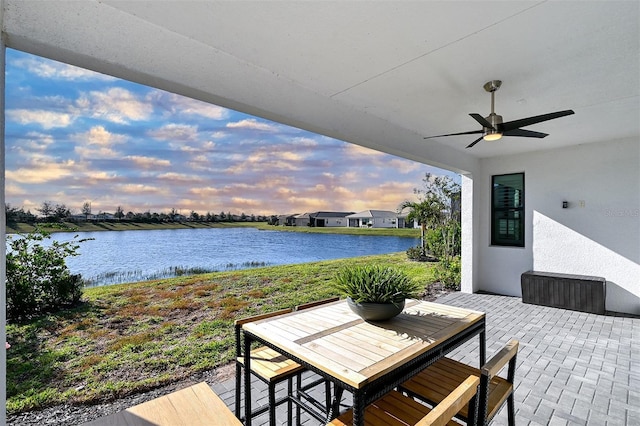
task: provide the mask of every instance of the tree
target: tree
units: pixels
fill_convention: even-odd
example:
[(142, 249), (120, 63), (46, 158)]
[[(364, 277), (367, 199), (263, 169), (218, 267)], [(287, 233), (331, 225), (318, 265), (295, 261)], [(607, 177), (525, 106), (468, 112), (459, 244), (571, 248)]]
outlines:
[(6, 276), (7, 316), (9, 320), (23, 320), (42, 313), (56, 310), (66, 306), (77, 304), (80, 300), (82, 292), (83, 282), (80, 275), (71, 274), (64, 260), (69, 256), (76, 256), (79, 244), (84, 241), (75, 236), (73, 241), (61, 242), (54, 241), (45, 247), (40, 243), (44, 240), (50, 238), (50, 234), (37, 228), (32, 233), (21, 235), (17, 238), (10, 236), (6, 238), (10, 248), (6, 256)]
[(49, 217), (53, 216), (54, 210), (53, 204), (49, 201), (45, 201), (41, 204), (41, 208), (35, 209), (40, 212), (42, 216), (43, 216), (48, 219)]
[(125, 216), (124, 212), (121, 206), (117, 206), (116, 210), (113, 216), (119, 220), (120, 220)]
[(409, 212), (407, 218), (408, 221), (417, 221), (421, 228), (421, 233), (420, 258), (426, 258), (426, 233), (427, 227), (432, 220), (433, 215), (437, 214), (438, 206), (433, 204), (430, 200), (423, 200), (418, 202), (412, 201), (405, 201), (400, 205), (399, 209), (401, 212), (409, 208)]
[[(412, 208), (409, 214), (420, 218), (422, 229), (422, 241), (423, 249), (426, 244), (434, 255), (438, 257), (440, 261), (434, 270), (435, 279), (443, 284), (446, 288), (455, 289), (459, 288), (461, 265), (459, 256), (461, 247), (460, 204), (460, 186), (449, 177), (427, 174), (423, 180), (424, 186), (422, 190), (415, 189), (414, 193), (418, 194), (419, 202), (405, 202), (401, 206)], [(424, 235), (426, 227), (430, 228), (426, 234), (426, 243)]]
[(437, 241), (431, 244), (431, 248), (436, 256), (449, 262), (454, 257), (460, 255), (461, 243), (461, 227), (460, 223), (461, 193), (460, 185), (447, 176), (437, 176), (427, 173), (423, 180), (424, 190), (417, 190), (417, 194), (424, 200), (428, 200), (433, 206), (438, 208), (438, 213), (431, 216), (429, 225), (438, 235)]
[(84, 214), (87, 221), (89, 220), (89, 216), (91, 215), (91, 202), (88, 202), (88, 201), (84, 203), (82, 207), (82, 214)]
[[(405, 201), (400, 206), (400, 210), (409, 209), (408, 220), (417, 220), (421, 227), (421, 257), (426, 255), (427, 245), (437, 257), (448, 259), (458, 254), (460, 249), (460, 186), (447, 176), (437, 176), (427, 173), (423, 181), (424, 189), (414, 189), (414, 193), (418, 196), (419, 201)], [(427, 228), (435, 237), (427, 238)]]
[(65, 204), (56, 204), (54, 210), (53, 214), (57, 221), (62, 221), (68, 218), (71, 214), (70, 210), (67, 208)]

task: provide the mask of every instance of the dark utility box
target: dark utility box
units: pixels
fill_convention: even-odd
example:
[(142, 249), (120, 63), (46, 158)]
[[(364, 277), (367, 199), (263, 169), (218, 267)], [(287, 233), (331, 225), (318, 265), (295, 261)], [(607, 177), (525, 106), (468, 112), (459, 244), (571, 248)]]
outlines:
[(605, 314), (606, 279), (602, 277), (587, 276), (535, 271), (527, 271), (521, 275), (522, 299), (524, 303), (546, 306), (599, 314)]

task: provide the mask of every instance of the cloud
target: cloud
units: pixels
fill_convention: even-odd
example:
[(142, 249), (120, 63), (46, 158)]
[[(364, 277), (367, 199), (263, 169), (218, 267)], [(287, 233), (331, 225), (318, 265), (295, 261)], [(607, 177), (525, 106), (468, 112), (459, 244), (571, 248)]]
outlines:
[(295, 161), (284, 159), (280, 159), (281, 154), (279, 153), (268, 152), (265, 150), (260, 150), (251, 154), (242, 161), (225, 169), (225, 172), (232, 174), (242, 174), (250, 172), (266, 172), (287, 171), (291, 172), (300, 170), (300, 166)]
[(225, 192), (223, 189), (209, 186), (205, 187), (199, 188), (191, 188), (188, 192), (199, 197), (205, 197), (209, 198), (217, 196)]
[(113, 172), (99, 171), (90, 171), (85, 174), (85, 180), (92, 184), (108, 182), (112, 182), (118, 178), (117, 174)]
[(70, 139), (77, 142), (74, 150), (81, 158), (88, 159), (104, 159), (122, 157), (121, 153), (113, 149), (112, 146), (122, 144), (127, 140), (128, 136), (109, 132), (102, 126), (94, 126), (87, 131), (70, 135)]
[(256, 119), (245, 119), (240, 121), (227, 123), (226, 126), (228, 128), (257, 130), (271, 132), (275, 132), (278, 130), (278, 126), (275, 124), (257, 121)]
[(200, 153), (204, 151), (212, 151), (216, 148), (216, 144), (211, 141), (205, 141), (199, 144), (192, 144), (190, 145), (182, 143), (180, 144), (175, 144), (175, 148), (181, 151), (189, 153)]
[(148, 99), (159, 107), (165, 110), (165, 116), (188, 115), (196, 115), (214, 120), (223, 120), (229, 117), (229, 110), (225, 108), (179, 95), (158, 90), (154, 90), (148, 94)]
[(158, 195), (162, 195), (167, 192), (163, 189), (149, 185), (141, 184), (123, 184), (119, 185), (115, 188), (116, 192), (119, 192), (127, 194), (140, 195), (145, 194)]
[(172, 163), (168, 160), (154, 157), (141, 156), (133, 155), (129, 155), (124, 158), (132, 162), (137, 166), (147, 169), (158, 167), (170, 167)]
[(135, 94), (123, 88), (116, 87), (103, 91), (91, 91), (82, 95), (76, 102), (76, 106), (81, 113), (85, 113), (94, 118), (103, 119), (114, 123), (127, 124), (131, 121), (140, 121), (148, 119), (153, 112), (153, 108), (151, 104), (140, 100)]
[(78, 164), (73, 160), (69, 160), (61, 162), (57, 162), (52, 159), (44, 157), (34, 157), (30, 163), (29, 167), (25, 167), (14, 170), (5, 170), (7, 181), (11, 183), (36, 184), (40, 184), (54, 182), (70, 176), (77, 175), (80, 168)]
[(127, 136), (110, 132), (102, 126), (94, 126), (86, 132), (71, 134), (71, 139), (80, 143), (84, 143), (106, 147), (110, 147), (117, 144), (122, 144), (127, 140)]
[(231, 174), (241, 174), (249, 172), (271, 172), (276, 173), (301, 171), (312, 167), (305, 167), (305, 162), (311, 153), (304, 151), (297, 151), (287, 145), (271, 145), (267, 147), (254, 148), (252, 153), (248, 148), (249, 154), (234, 154), (229, 157), (229, 161), (236, 161), (236, 164), (231, 165), (224, 170)]
[(14, 109), (6, 111), (9, 119), (22, 125), (33, 124), (38, 124), (45, 129), (49, 129), (69, 126), (73, 123), (73, 119), (71, 115), (67, 113), (63, 113), (44, 110), (32, 109)]
[(56, 80), (62, 80), (83, 81), (92, 80), (115, 81), (116, 78), (56, 61), (40, 58), (33, 56), (15, 58), (10, 65), (25, 69), (29, 72), (42, 78)]
[(262, 200), (258, 200), (239, 197), (232, 197), (231, 200), (235, 208), (259, 208), (263, 205), (263, 201)]
[(418, 170), (424, 166), (423, 164), (413, 161), (398, 158), (394, 158), (387, 162), (390, 167), (395, 169), (399, 172), (403, 174), (408, 174)]
[(14, 197), (22, 195), (26, 192), (24, 188), (14, 183), (7, 183), (5, 186), (5, 196), (10, 197)]
[(16, 151), (23, 155), (31, 155), (35, 152), (45, 152), (55, 141), (52, 135), (38, 132), (27, 132), (23, 138), (16, 139), (12, 146), (8, 145), (10, 141), (7, 141), (7, 149)]
[(80, 158), (89, 160), (102, 159), (107, 159), (118, 158), (122, 155), (120, 153), (108, 147), (92, 146), (75, 146), (74, 151)]
[(150, 130), (146, 133), (155, 139), (173, 141), (195, 141), (198, 137), (198, 126), (194, 125), (172, 124), (167, 124), (158, 129)]
[(226, 132), (222, 131), (215, 131), (217, 132), (213, 132), (210, 136), (214, 139), (222, 139), (228, 136), (228, 135)]
[(365, 157), (376, 158), (380, 158), (388, 156), (388, 154), (358, 145), (351, 143), (345, 143), (343, 148), (344, 154), (350, 157), (360, 158)]
[(198, 176), (191, 175), (182, 173), (169, 172), (157, 175), (157, 179), (166, 181), (170, 182), (183, 183), (189, 183), (193, 184), (200, 183), (204, 181), (204, 179)]

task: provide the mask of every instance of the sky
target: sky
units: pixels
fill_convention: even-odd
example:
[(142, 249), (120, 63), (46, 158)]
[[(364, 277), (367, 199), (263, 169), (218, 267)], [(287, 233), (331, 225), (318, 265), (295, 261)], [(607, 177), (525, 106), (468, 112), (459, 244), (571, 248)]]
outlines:
[(331, 211), (395, 210), (403, 200), (415, 200), (414, 188), (421, 188), (425, 173), (455, 175), (446, 171), (221, 107), (14, 50), (6, 49), (6, 204), (36, 213), (42, 203), (64, 204), (75, 214), (80, 213), (85, 202), (91, 203), (92, 213), (114, 212), (119, 205), (126, 212), (169, 212), (172, 208), (187, 216), (192, 210), (201, 214), (226, 212), (262, 215)]

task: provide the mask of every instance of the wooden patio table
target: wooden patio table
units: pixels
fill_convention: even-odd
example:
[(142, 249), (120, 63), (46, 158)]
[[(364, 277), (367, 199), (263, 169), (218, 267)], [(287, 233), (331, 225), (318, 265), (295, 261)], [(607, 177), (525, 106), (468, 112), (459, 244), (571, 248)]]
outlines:
[[(416, 300), (407, 300), (404, 312), (388, 321), (366, 322), (351, 311), (344, 299), (330, 304), (243, 324), (245, 365), (250, 364), (250, 346), (254, 340), (274, 349), (334, 383), (336, 396), (330, 418), (337, 416), (342, 391), (347, 390), (353, 393), (353, 425), (363, 425), (365, 407), (436, 361), (457, 347), (475, 336), (479, 336), (479, 367), (485, 363), (485, 313), (434, 303)], [(251, 425), (251, 385), (250, 368), (244, 368), (246, 424)]]

